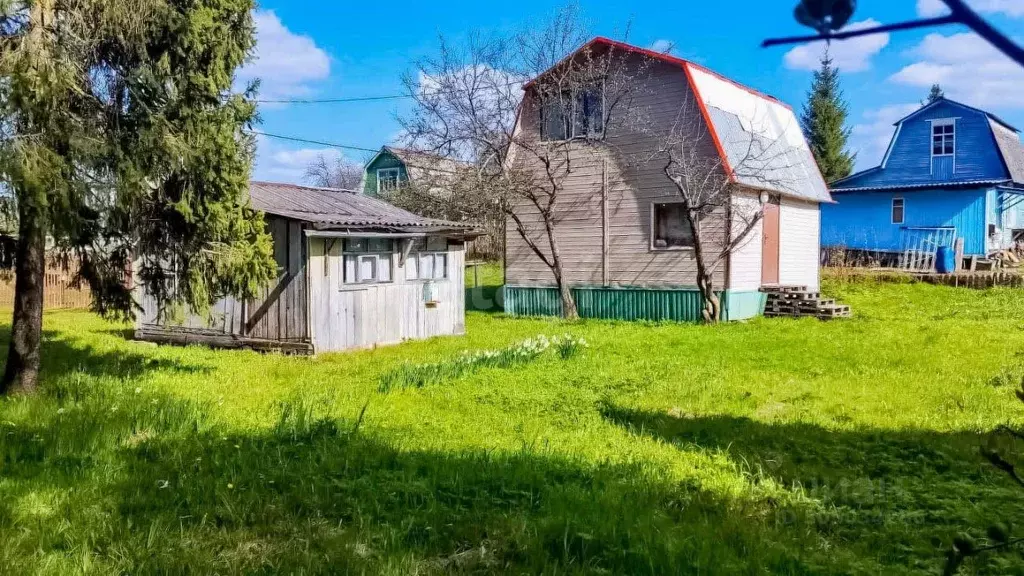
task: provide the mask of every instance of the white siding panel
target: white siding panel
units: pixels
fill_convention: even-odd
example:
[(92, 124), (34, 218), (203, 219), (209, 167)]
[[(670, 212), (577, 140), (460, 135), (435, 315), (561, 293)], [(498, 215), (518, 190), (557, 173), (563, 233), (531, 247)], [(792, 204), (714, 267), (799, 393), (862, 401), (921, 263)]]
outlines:
[(819, 204), (801, 202), (783, 198), (780, 211), (780, 283), (787, 285), (807, 285), (813, 292), (819, 289), (820, 220)]
[[(730, 257), (728, 288), (732, 290), (746, 291), (759, 289), (761, 285), (761, 276), (763, 223), (759, 220), (753, 229), (746, 238), (732, 253)], [(761, 209), (757, 194), (751, 193), (745, 193), (734, 196), (732, 212), (732, 237), (736, 239), (746, 228), (747, 224)]]

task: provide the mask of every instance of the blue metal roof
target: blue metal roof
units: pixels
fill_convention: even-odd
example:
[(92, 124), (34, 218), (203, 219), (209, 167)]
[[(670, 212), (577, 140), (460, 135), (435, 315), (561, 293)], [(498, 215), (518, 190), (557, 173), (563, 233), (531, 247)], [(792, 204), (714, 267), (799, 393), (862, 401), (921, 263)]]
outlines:
[(974, 180), (950, 182), (937, 182), (913, 184), (876, 185), (844, 188), (832, 188), (831, 192), (834, 194), (840, 194), (848, 192), (877, 191), (907, 190), (922, 189), (948, 188), (955, 187), (971, 187), (985, 185), (994, 185), (1009, 184), (1013, 182), (1008, 179), (992, 179), (990, 180)]

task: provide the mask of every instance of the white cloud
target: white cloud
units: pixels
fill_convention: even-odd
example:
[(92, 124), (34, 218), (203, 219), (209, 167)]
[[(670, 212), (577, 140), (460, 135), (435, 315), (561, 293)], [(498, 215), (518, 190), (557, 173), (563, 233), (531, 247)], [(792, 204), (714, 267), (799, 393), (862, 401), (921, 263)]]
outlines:
[[(1024, 16), (1024, 0), (968, 0), (967, 5), (981, 13), (1002, 14), (1012, 17), (1019, 17)], [(950, 9), (940, 0), (917, 0), (917, 14), (922, 17), (933, 17), (948, 14)]]
[[(889, 43), (890, 37), (889, 33), (884, 33), (864, 36), (845, 40), (833, 41), (828, 48), (835, 65), (844, 72), (857, 72), (866, 70), (871, 67), (871, 59), (876, 55)], [(825, 41), (820, 41), (796, 46), (785, 54), (784, 59), (785, 64), (788, 68), (802, 70), (817, 70), (820, 66), (820, 61), (826, 47)], [(846, 27), (845, 30), (855, 30), (878, 26), (879, 22), (873, 19), (869, 19), (853, 23)]]
[(895, 129), (893, 124), (919, 108), (920, 103), (908, 103), (906, 104), (888, 105), (876, 110), (869, 110), (864, 113), (862, 121), (852, 127), (850, 150), (857, 153), (857, 169), (861, 170), (879, 165), (889, 144)]
[(653, 42), (650, 46), (650, 50), (660, 53), (669, 53), (674, 49), (675, 43), (669, 40), (665, 39), (658, 39)]
[(254, 178), (258, 180), (298, 184), (309, 184), (305, 180), (306, 168), (322, 154), (330, 163), (342, 157), (340, 150), (330, 148), (304, 148), (292, 149), (283, 147), (279, 144), (262, 136), (257, 139), (258, 149)]
[(1018, 109), (1024, 108), (1024, 91), (1019, 90), (1024, 83), (1024, 69), (973, 33), (958, 33), (947, 36), (933, 32), (926, 37), (909, 54), (919, 59), (891, 76), (890, 81), (900, 84), (921, 88), (923, 97), (927, 89), (933, 84), (940, 84), (949, 97), (967, 104), (983, 108)]
[(254, 60), (241, 68), (236, 76), (240, 86), (257, 78), (261, 79), (260, 95), (261, 99), (282, 99), (308, 96), (312, 91), (311, 84), (330, 76), (330, 57), (309, 37), (296, 34), (287, 29), (273, 11), (256, 11), (254, 16), (257, 32), (257, 43)]

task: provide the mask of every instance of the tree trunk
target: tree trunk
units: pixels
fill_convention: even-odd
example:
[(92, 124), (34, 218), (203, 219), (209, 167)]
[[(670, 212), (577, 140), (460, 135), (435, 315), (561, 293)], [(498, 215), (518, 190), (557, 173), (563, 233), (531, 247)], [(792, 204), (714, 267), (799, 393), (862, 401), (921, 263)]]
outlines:
[(36, 390), (41, 362), (41, 348), (45, 271), (45, 227), (41, 210), (30, 201), (19, 201), (19, 236), (16, 254), (15, 270), (16, 276), (13, 321), (5, 372), (0, 385), (0, 394), (32, 393)]
[(564, 276), (562, 262), (553, 224), (549, 215), (543, 215), (550, 248), (552, 257), (551, 259), (552, 269), (559, 292), (563, 318), (569, 320), (578, 320), (579, 316), (577, 306), (570, 286), (568, 286), (564, 280)]
[(705, 260), (705, 253), (701, 227), (694, 220), (695, 216), (689, 212), (690, 227), (694, 238), (694, 256), (697, 269), (697, 284), (704, 304), (702, 312), (703, 322), (716, 325), (721, 319), (721, 305), (719, 297), (715, 292), (712, 272), (708, 270), (708, 266)]

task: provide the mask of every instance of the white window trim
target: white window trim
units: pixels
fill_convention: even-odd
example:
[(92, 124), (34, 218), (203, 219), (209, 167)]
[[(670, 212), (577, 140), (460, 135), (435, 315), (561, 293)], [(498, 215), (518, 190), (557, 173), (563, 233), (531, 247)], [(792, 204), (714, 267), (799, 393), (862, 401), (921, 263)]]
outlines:
[[(408, 278), (409, 271), (407, 269), (404, 276), (407, 282), (419, 282), (417, 283), (449, 281), (451, 277), (451, 260), (450, 253), (446, 251), (435, 250), (431, 251), (425, 250), (411, 253), (407, 259), (405, 267), (409, 267), (409, 262), (415, 258), (416, 262), (416, 278)], [(444, 256), (445, 267), (443, 276), (439, 278), (433, 276), (430, 278), (423, 278), (420, 273), (422, 269), (420, 262), (420, 258), (425, 255), (429, 255), (435, 259), (435, 265), (437, 256)], [(432, 264), (432, 272), (437, 268)]]
[(650, 228), (649, 251), (654, 252), (670, 252), (689, 251), (691, 252), (695, 250), (695, 246), (673, 246), (659, 247), (655, 246), (656, 234), (656, 211), (657, 205), (666, 204), (683, 204), (685, 201), (678, 199), (667, 199), (665, 200), (652, 200), (650, 207)]
[[(931, 125), (930, 131), (929, 144), (932, 158), (941, 157), (947, 157), (951, 156), (955, 158), (956, 149), (957, 131), (956, 118), (946, 118), (942, 119), (935, 119), (929, 121)], [(935, 128), (939, 126), (953, 126), (953, 152), (948, 154), (944, 153), (940, 154), (935, 154), (934, 149)]]
[[(891, 201), (890, 208), (890, 216), (891, 224), (897, 225), (901, 225), (905, 224), (906, 220), (906, 209), (907, 205), (904, 197), (893, 197)], [(895, 205), (897, 200), (901, 202), (902, 214), (902, 218), (900, 222), (896, 222), (893, 216), (895, 209)]]
[(382, 180), (381, 173), (387, 173), (394, 172), (395, 176), (396, 188), (399, 183), (401, 176), (401, 169), (397, 167), (393, 167), (391, 168), (385, 168), (377, 169), (376, 173), (377, 175), (377, 193), (379, 194), (383, 191), (381, 186)]

